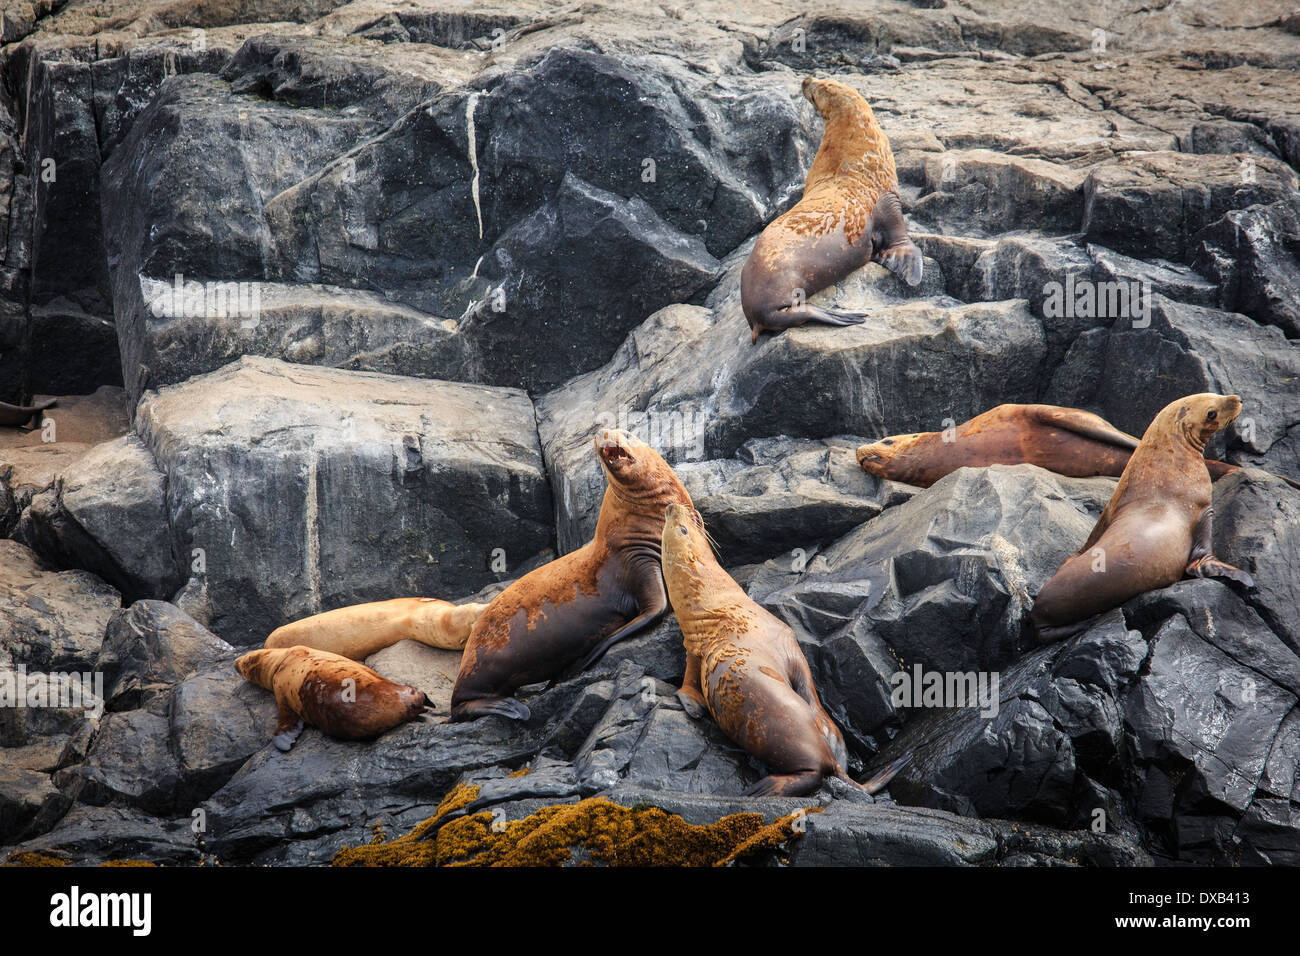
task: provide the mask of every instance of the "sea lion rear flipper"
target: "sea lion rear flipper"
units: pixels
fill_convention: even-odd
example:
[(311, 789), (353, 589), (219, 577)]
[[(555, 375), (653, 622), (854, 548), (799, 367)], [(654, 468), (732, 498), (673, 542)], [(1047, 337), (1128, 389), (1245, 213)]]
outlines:
[(774, 774), (762, 778), (743, 792), (743, 796), (804, 796), (812, 794), (820, 787), (823, 777), (819, 771), (814, 770), (791, 774)]
[(806, 315), (806, 321), (838, 326), (844, 326), (862, 324), (871, 313), (860, 310), (843, 310), (818, 307), (806, 303), (798, 310), (790, 310), (793, 315)]
[(1042, 424), (1067, 430), (1079, 435), (1107, 444), (1129, 449), (1136, 449), (1140, 443), (1139, 439), (1121, 431), (1098, 416), (1075, 409), (1050, 406), (1040, 406), (1037, 412), (1039, 420)]
[(873, 795), (885, 788), (888, 784), (912, 759), (915, 754), (912, 750), (891, 762), (867, 780), (857, 785), (868, 793)]

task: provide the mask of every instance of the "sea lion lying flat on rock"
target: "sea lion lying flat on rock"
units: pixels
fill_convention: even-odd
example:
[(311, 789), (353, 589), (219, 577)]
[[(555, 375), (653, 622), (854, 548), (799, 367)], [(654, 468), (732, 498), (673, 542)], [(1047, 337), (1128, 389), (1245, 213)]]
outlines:
[(1206, 441), (1237, 418), (1242, 406), (1239, 397), (1202, 393), (1174, 401), (1157, 415), (1124, 469), (1113, 494), (1084, 545), (1062, 565), (1040, 590), (1029, 618), (1043, 643), (1061, 639), (1085, 629), (1094, 617), (1147, 591), (1171, 585), (1186, 575), (1221, 578), (1251, 588), (1254, 580), (1245, 572), (1216, 559), (1212, 552), (1212, 483), (1202, 458)]
[(57, 399), (51, 399), (31, 406), (21, 406), (0, 402), (0, 426), (9, 427), (25, 427), (40, 413), (57, 404)]
[(669, 597), (681, 627), (687, 655), (686, 672), (678, 696), (690, 717), (699, 717), (705, 708), (728, 736), (773, 771), (747, 790), (746, 795), (806, 795), (816, 791), (826, 777), (834, 776), (870, 793), (879, 792), (910, 758), (902, 757), (865, 784), (855, 782), (846, 774), (847, 751), (841, 734), (820, 703), (809, 667), (791, 628), (753, 601), (713, 557), (700, 515), (687, 505), (673, 504), (667, 510), (662, 539), (662, 564)]
[(604, 430), (595, 440), (595, 449), (608, 483), (593, 538), (588, 544), (522, 576), (495, 598), (473, 627), (452, 696), (451, 721), (470, 720), (490, 713), (526, 721), (531, 714), (526, 706), (510, 696), (519, 687), (580, 671), (594, 663), (614, 644), (654, 624), (668, 609), (660, 565), (660, 543), (666, 506), (677, 501), (690, 506), (690, 496), (664, 458), (647, 445), (623, 430)]
[(282, 751), (289, 751), (306, 723), (318, 728), (327, 735), (345, 739), (369, 739), (420, 716), (428, 701), (420, 689), (391, 682), (366, 666), (339, 655), (302, 646), (283, 648), (265, 648), (246, 653), (234, 662), (241, 676), (273, 692), (279, 709), (273, 744)]
[(824, 308), (808, 304), (805, 299), (839, 281), (871, 261), (877, 261), (915, 287), (922, 279), (922, 254), (909, 238), (902, 214), (895, 163), (888, 139), (880, 128), (868, 103), (857, 91), (837, 81), (809, 78), (804, 79), (801, 91), (822, 116), (825, 126), (821, 144), (808, 174), (802, 200), (763, 229), (745, 264), (741, 276), (741, 304), (755, 343), (762, 331), (778, 332), (810, 322), (838, 325), (860, 324), (868, 313)]
[[(929, 432), (895, 435), (858, 447), (857, 460), (863, 469), (874, 476), (926, 488), (961, 467), (986, 467), (996, 464), (1032, 464), (1068, 477), (1120, 476), (1140, 441), (1092, 413), (1072, 408), (1034, 404), (1002, 404), (946, 432)], [(1239, 470), (1238, 466), (1211, 459), (1203, 459), (1213, 479)], [(1300, 483), (1284, 477), (1284, 481), (1300, 489)]]
[(280, 648), (300, 645), (337, 654), (355, 660), (360, 660), (403, 639), (410, 639), (437, 648), (457, 650), (465, 646), (473, 625), (488, 605), (480, 603), (458, 605), (432, 598), (398, 598), (339, 608), (296, 621), (276, 629), (267, 639), (264, 646), (268, 648)]

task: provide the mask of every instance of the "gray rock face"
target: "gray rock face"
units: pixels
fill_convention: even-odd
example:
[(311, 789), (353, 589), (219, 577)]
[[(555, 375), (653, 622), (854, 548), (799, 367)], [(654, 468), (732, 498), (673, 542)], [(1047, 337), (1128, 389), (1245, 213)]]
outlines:
[[(875, 308), (871, 320), (824, 336), (825, 329), (806, 325), (753, 345), (740, 312), (738, 285), (721, 285), (709, 310), (677, 306), (657, 312), (625, 342), (605, 369), (578, 378), (538, 401), (539, 430), (557, 498), (560, 547), (566, 551), (589, 538), (601, 489), (599, 466), (589, 452), (591, 437), (602, 427), (629, 427), (675, 464), (730, 457), (749, 440), (783, 435), (811, 439), (838, 434), (873, 436), (922, 430), (950, 416), (958, 421), (990, 406), (992, 394), (1032, 396), (1045, 350), (1043, 327), (1020, 301), (963, 305), (938, 294), (940, 306), (911, 301), (900, 280), (874, 264), (812, 298), (844, 308)], [(903, 360), (921, 346), (933, 360), (922, 367)], [(932, 289), (942, 289), (942, 280), (932, 273)]]
[[(1293, 424), (1300, 419), (1300, 392), (1293, 387), (1300, 373), (1300, 352), (1274, 327), (1262, 326), (1241, 315), (1174, 302), (1155, 295), (1147, 328), (1135, 328), (1130, 322), (1082, 333), (1054, 373), (1045, 399), (1052, 404), (1092, 408), (1123, 430), (1140, 435), (1159, 410), (1181, 395), (1211, 391), (1242, 396), (1244, 409), (1237, 421), (1209, 444), (1207, 454), (1293, 476), (1300, 474), (1300, 456)], [(1127, 383), (1143, 382), (1141, 390), (1128, 387)]]
[(1199, 271), (1218, 282), (1224, 307), (1247, 315), (1263, 324), (1278, 326), (1291, 340), (1300, 337), (1300, 260), (1300, 218), (1293, 203), (1277, 202), (1231, 211), (1193, 237), (1193, 262)]
[(490, 582), (492, 550), (501, 547), (511, 561), (548, 546), (550, 503), (528, 399), (517, 391), (323, 369), (248, 358), (217, 372), (148, 396), (139, 408), (137, 429), (166, 477), (168, 512), (175, 552), (189, 561), (190, 577), (202, 577), (214, 631), (235, 644), (260, 643), (275, 626), (322, 610), (402, 594), (457, 597)]
[(142, 596), (163, 597), (172, 595), (184, 580), (168, 532), (164, 479), (144, 445), (134, 435), (95, 445), (66, 469), (55, 486), (33, 498), (22, 534), (40, 554), (60, 566), (86, 568), (114, 585), (128, 600)]
[(23, 665), (35, 671), (67, 670), (88, 671), (93, 666), (109, 619), (122, 602), (119, 593), (90, 573), (79, 571), (55, 572), (45, 565), (28, 549), (17, 542), (2, 540), (0, 547), (0, 659)]

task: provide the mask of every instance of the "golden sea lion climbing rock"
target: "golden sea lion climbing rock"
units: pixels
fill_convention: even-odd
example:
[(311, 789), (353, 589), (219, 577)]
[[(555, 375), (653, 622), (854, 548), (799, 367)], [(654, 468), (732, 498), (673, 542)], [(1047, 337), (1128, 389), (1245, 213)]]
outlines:
[(727, 736), (767, 765), (771, 773), (746, 790), (746, 795), (802, 796), (815, 792), (826, 777), (837, 777), (872, 794), (882, 789), (909, 758), (900, 758), (866, 784), (857, 784), (846, 773), (847, 753), (842, 735), (820, 703), (809, 667), (791, 628), (753, 601), (714, 559), (699, 513), (676, 503), (668, 508), (663, 531), (662, 560), (670, 601), (680, 624), (687, 655), (686, 672), (678, 696), (690, 716), (698, 717), (706, 708)]
[(804, 79), (801, 90), (823, 118), (825, 126), (821, 145), (807, 176), (802, 200), (763, 229), (741, 273), (741, 304), (755, 343), (762, 331), (778, 332), (810, 322), (837, 325), (860, 324), (868, 313), (824, 308), (808, 304), (807, 299), (872, 261), (878, 262), (915, 287), (922, 279), (922, 254), (908, 236), (898, 192), (898, 179), (892, 150), (867, 101), (855, 90), (837, 81), (811, 78)]

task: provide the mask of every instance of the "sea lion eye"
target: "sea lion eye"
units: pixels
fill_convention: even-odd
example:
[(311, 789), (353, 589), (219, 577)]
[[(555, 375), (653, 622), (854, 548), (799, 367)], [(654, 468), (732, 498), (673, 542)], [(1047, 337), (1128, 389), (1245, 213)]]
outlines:
[(888, 445), (892, 446), (894, 443), (892, 439), (885, 439), (882, 443), (886, 445)]
[(1212, 421), (1217, 418), (1217, 410), (1211, 409), (1207, 414), (1207, 420)]
[(689, 536), (689, 530), (684, 526), (679, 525), (679, 529), (683, 535)]

